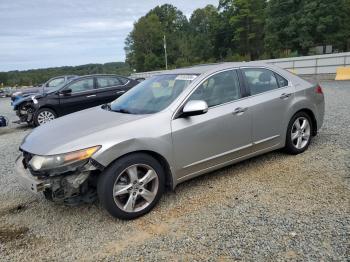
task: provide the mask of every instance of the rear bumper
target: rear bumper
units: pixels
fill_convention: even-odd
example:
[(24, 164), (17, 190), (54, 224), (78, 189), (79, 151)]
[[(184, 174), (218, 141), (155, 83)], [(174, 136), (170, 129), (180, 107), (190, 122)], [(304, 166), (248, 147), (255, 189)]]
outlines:
[(323, 125), (325, 112), (325, 102), (324, 95), (323, 95), (319, 97), (316, 105), (317, 107), (317, 113), (316, 117), (317, 125), (317, 131), (319, 131)]
[(38, 193), (43, 191), (51, 186), (48, 182), (48, 181), (38, 179), (30, 174), (29, 170), (24, 168), (22, 161), (23, 161), (23, 157), (21, 156), (17, 158), (15, 165), (15, 176), (18, 182), (25, 188), (30, 191), (34, 193)]

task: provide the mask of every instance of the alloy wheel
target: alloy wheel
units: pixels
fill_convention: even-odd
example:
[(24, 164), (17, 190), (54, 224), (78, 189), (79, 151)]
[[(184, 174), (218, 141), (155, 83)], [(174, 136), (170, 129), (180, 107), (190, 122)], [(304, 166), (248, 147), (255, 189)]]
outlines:
[(37, 117), (37, 121), (39, 124), (40, 125), (44, 124), (55, 119), (55, 115), (52, 112), (48, 111), (43, 111), (39, 113)]
[(311, 127), (309, 122), (307, 118), (303, 117), (298, 117), (293, 124), (291, 131), (291, 140), (294, 147), (298, 149), (303, 149), (308, 143), (310, 139), (311, 131)]
[(158, 176), (155, 170), (151, 167), (147, 165), (141, 164), (137, 164), (129, 167), (122, 171), (118, 176), (114, 184), (113, 190), (113, 194), (114, 200), (117, 206), (124, 211), (130, 213), (137, 212), (141, 211), (151, 204), (155, 198), (157, 194), (159, 185), (159, 181)]

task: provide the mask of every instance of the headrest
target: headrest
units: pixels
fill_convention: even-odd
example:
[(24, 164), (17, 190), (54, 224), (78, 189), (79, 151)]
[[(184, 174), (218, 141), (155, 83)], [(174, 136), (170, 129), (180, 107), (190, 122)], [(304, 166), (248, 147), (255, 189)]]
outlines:
[(259, 79), (260, 82), (270, 82), (271, 80), (271, 73), (267, 72), (262, 72), (264, 73), (260, 74)]

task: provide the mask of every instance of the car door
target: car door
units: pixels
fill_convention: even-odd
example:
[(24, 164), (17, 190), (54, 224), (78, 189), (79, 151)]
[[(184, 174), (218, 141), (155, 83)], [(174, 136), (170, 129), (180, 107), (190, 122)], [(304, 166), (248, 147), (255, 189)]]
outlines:
[(286, 132), (286, 126), (289, 120), (288, 117), (288, 110), (292, 105), (292, 101), (294, 97), (294, 89), (285, 78), (274, 72), (266, 68), (241, 68), (244, 77), (246, 85), (250, 94), (250, 106), (252, 117), (252, 136), (254, 148), (255, 151), (275, 147), (284, 142), (284, 135)]
[(71, 93), (60, 92), (59, 97), (60, 95), (60, 108), (63, 115), (82, 110), (94, 106), (96, 98), (96, 91), (94, 88), (94, 77), (88, 77), (86, 78), (80, 79), (72, 82), (63, 89), (70, 89)]
[(124, 87), (127, 83), (127, 81), (124, 83), (119, 77), (115, 76), (100, 76), (96, 77), (96, 89), (97, 101), (96, 99), (97, 104), (103, 104), (111, 102), (126, 92), (128, 90)]
[(191, 95), (187, 101), (194, 100), (202, 100), (206, 101), (209, 107), (208, 112), (202, 115), (193, 116), (185, 118), (176, 118), (171, 122), (174, 153), (176, 164), (180, 169), (176, 171), (180, 178), (199, 174), (213, 167), (217, 167), (249, 153), (251, 145), (251, 117), (249, 109), (248, 100), (242, 97), (242, 92), (237, 72), (236, 70), (227, 70), (215, 74), (205, 80)]

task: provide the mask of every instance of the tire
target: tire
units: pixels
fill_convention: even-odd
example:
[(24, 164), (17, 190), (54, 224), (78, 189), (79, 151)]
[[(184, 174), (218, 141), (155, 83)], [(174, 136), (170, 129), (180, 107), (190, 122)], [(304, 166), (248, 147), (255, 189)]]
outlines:
[[(285, 151), (290, 154), (296, 155), (302, 153), (307, 150), (310, 144), (312, 137), (312, 132), (313, 128), (311, 118), (307, 113), (303, 112), (297, 112), (292, 118), (289, 123), (286, 136), (286, 140)], [(304, 121), (306, 121), (303, 128)]]
[(165, 175), (164, 170), (158, 161), (148, 154), (140, 153), (135, 153), (121, 158), (110, 165), (107, 169), (103, 171), (99, 178), (97, 186), (97, 192), (99, 200), (102, 206), (114, 217), (126, 220), (134, 219), (148, 213), (157, 203), (164, 192), (165, 184)]
[(56, 112), (51, 109), (47, 108), (42, 108), (38, 110), (34, 113), (34, 115), (33, 122), (36, 127), (46, 123), (53, 120), (57, 118), (57, 116)]

